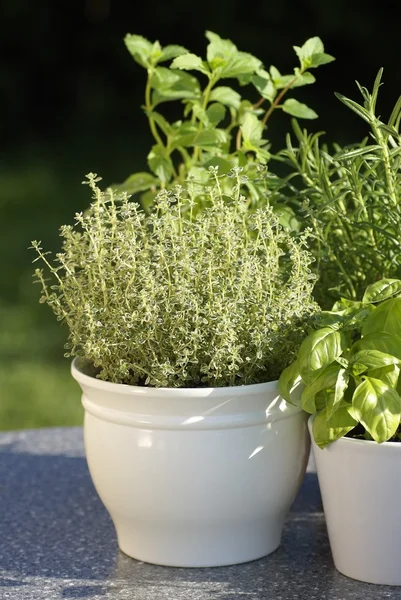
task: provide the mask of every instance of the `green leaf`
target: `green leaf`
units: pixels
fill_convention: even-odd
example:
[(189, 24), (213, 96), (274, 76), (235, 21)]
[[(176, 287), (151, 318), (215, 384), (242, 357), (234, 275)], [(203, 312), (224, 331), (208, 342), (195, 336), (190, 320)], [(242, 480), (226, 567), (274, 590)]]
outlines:
[(370, 377), (380, 380), (392, 388), (397, 389), (399, 379), (400, 369), (396, 364), (390, 365), (368, 371), (367, 374)]
[(206, 112), (207, 116), (209, 122), (214, 126), (218, 125), (224, 119), (226, 114), (226, 110), (222, 103), (215, 102), (210, 104)]
[(328, 326), (310, 334), (302, 343), (298, 353), (298, 361), (300, 373), (304, 381), (308, 383), (312, 380), (317, 371), (329, 365), (339, 357), (345, 349), (347, 345), (346, 339), (342, 332), (334, 330)]
[(223, 39), (218, 35), (210, 31), (206, 31), (205, 35), (210, 42), (207, 47), (207, 60), (209, 64), (213, 62), (215, 58), (222, 58), (227, 60), (233, 56), (238, 52), (236, 47), (231, 41), (227, 39)]
[(201, 58), (192, 53), (188, 53), (179, 56), (175, 58), (170, 67), (174, 69), (187, 70), (194, 70), (199, 71), (208, 76), (210, 76), (210, 72), (207, 66)]
[(321, 372), (309, 383), (305, 387), (302, 393), (301, 399), (302, 409), (309, 413), (313, 414), (317, 412), (318, 408), (316, 405), (316, 396), (320, 391), (324, 391), (335, 387), (339, 372), (344, 371), (339, 364), (335, 363), (330, 365)]
[(351, 406), (344, 404), (337, 409), (334, 413), (330, 414), (327, 408), (317, 414), (313, 421), (312, 428), (312, 432), (315, 443), (322, 449), (345, 435), (355, 427), (358, 423), (356, 419), (352, 416), (353, 410)]
[(356, 389), (353, 396), (352, 402), (355, 413), (358, 419), (376, 442), (381, 443), (386, 441), (394, 434), (398, 427), (400, 421), (401, 411), (401, 399), (397, 392), (382, 381), (371, 377), (367, 377)]
[(373, 349), (366, 349), (358, 352), (351, 357), (350, 362), (353, 372), (357, 376), (370, 369), (378, 369), (390, 365), (398, 364), (401, 361), (396, 357), (381, 351)]
[(208, 150), (212, 147), (216, 147), (218, 148), (227, 143), (228, 140), (226, 132), (224, 130), (215, 128), (201, 131), (195, 136), (194, 145), (204, 148)]
[(308, 85), (315, 83), (316, 79), (311, 73), (307, 72), (303, 73), (297, 68), (295, 68), (294, 71), (296, 79), (295, 80), (291, 85), (291, 89)]
[(150, 67), (151, 61), (151, 56), (153, 48), (152, 43), (142, 36), (139, 35), (127, 34), (124, 39), (125, 44), (127, 48), (131, 55), (137, 63), (146, 68)]
[(250, 112), (246, 112), (242, 122), (241, 129), (243, 137), (245, 143), (248, 142), (252, 144), (258, 144), (262, 137), (264, 127), (262, 122), (258, 119), (256, 115)]
[(193, 112), (196, 117), (203, 125), (208, 126), (209, 124), (209, 120), (206, 112), (204, 108), (203, 108), (198, 104), (194, 104), (192, 107)]
[(225, 78), (237, 78), (255, 73), (262, 65), (261, 61), (250, 54), (242, 52), (237, 52), (233, 57), (228, 60), (226, 65), (221, 68), (220, 77)]
[(352, 349), (355, 353), (364, 350), (378, 350), (382, 352), (396, 357), (401, 360), (401, 337), (384, 332), (380, 332), (364, 335), (363, 338), (355, 343)]
[(369, 316), (366, 320), (363, 326), (362, 331), (363, 336), (370, 334), (370, 333), (385, 332), (395, 335), (401, 335), (401, 298), (391, 298), (381, 303)]
[(180, 73), (171, 69), (163, 67), (156, 67), (153, 71), (150, 80), (150, 86), (154, 89), (167, 89), (171, 88), (174, 84), (178, 82)]
[(218, 102), (234, 109), (238, 111), (241, 101), (241, 97), (239, 93), (229, 87), (224, 86), (220, 86), (213, 89), (210, 95), (210, 100)]
[(286, 87), (295, 81), (296, 76), (294, 74), (288, 75), (282, 75), (276, 67), (272, 65), (270, 68), (270, 73), (271, 79), (276, 89), (282, 89)]
[(314, 119), (318, 117), (317, 113), (311, 109), (306, 105), (297, 101), (296, 99), (290, 98), (285, 101), (282, 106), (283, 111), (289, 114), (298, 118), (310, 119)]
[(252, 77), (252, 82), (255, 87), (263, 98), (268, 99), (271, 103), (277, 94), (277, 90), (271, 78), (269, 73), (262, 69), (257, 71), (258, 73)]
[(117, 186), (111, 186), (119, 192), (126, 192), (131, 195), (133, 195), (139, 192), (145, 191), (153, 187), (157, 187), (159, 183), (158, 180), (154, 176), (147, 172), (139, 172), (134, 174), (129, 177), (121, 184)]
[[(165, 69), (171, 72), (173, 76), (177, 78), (174, 82), (170, 78), (169, 85), (159, 85), (153, 92), (152, 99), (152, 103), (154, 107), (158, 104), (165, 101), (170, 101), (178, 99), (182, 99), (195, 100), (201, 98), (201, 91), (199, 82), (195, 77), (185, 72), (177, 70)], [(159, 67), (156, 71), (164, 68)]]
[(166, 136), (172, 135), (173, 131), (172, 126), (168, 123), (166, 119), (159, 113), (155, 111), (149, 111), (145, 110), (146, 115), (154, 121), (155, 121), (160, 128)]
[(158, 62), (163, 62), (175, 58), (184, 54), (188, 53), (187, 49), (181, 46), (177, 45), (168, 45), (162, 49), (162, 53), (160, 58), (159, 58)]
[(293, 399), (291, 396), (291, 392), (295, 386), (301, 379), (299, 372), (297, 361), (295, 361), (285, 369), (283, 371), (279, 379), (278, 384), (278, 389), (281, 396), (288, 402), (293, 403)]
[(287, 205), (278, 203), (273, 206), (273, 210), (274, 214), (278, 217), (280, 225), (284, 228), (289, 230), (292, 232), (299, 232), (301, 229), (301, 224), (293, 209)]
[(218, 171), (219, 175), (224, 175), (228, 173), (232, 169), (234, 165), (233, 163), (225, 159), (218, 156), (214, 156), (206, 161), (203, 166), (206, 170), (211, 166), (215, 167), (217, 166), (219, 170)]
[(327, 404), (327, 413), (328, 417), (331, 417), (335, 411), (339, 409), (344, 398), (345, 391), (347, 390), (349, 383), (349, 374), (345, 368), (341, 368), (338, 373), (337, 378), (334, 389), (334, 393), (331, 394), (329, 402)]
[(149, 167), (154, 174), (164, 183), (168, 182), (173, 174), (173, 166), (170, 158), (166, 156), (164, 148), (163, 148), (158, 145), (154, 145), (149, 153), (147, 158)]
[(364, 120), (370, 124), (372, 119), (368, 111), (363, 107), (354, 101), (347, 98), (341, 94), (335, 92), (335, 96), (349, 108)]
[(401, 293), (401, 280), (397, 279), (382, 279), (368, 286), (363, 297), (363, 303), (373, 303), (380, 302), (389, 298), (397, 294)]
[(308, 39), (302, 47), (294, 46), (294, 49), (300, 61), (301, 69), (304, 70), (317, 67), (321, 65), (329, 63), (335, 60), (335, 58), (328, 54), (324, 53), (324, 47), (320, 37), (314, 37), (309, 39)]

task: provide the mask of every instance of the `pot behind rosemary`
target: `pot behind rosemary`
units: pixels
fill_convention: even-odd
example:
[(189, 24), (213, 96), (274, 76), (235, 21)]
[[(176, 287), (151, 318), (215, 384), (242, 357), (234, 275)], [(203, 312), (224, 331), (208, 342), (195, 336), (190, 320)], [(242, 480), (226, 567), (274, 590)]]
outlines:
[(196, 213), (194, 198), (198, 192), (193, 181), (186, 190), (180, 187), (158, 194), (152, 214), (146, 214), (125, 193), (118, 195), (111, 188), (103, 192), (97, 186), (98, 178), (90, 173), (87, 181), (93, 193), (93, 202), (85, 214), (76, 214), (76, 225), (61, 227), (62, 249), (52, 262), (37, 242), (32, 242), (47, 271), (35, 270), (43, 291), (41, 301), (49, 304), (59, 320), (64, 321), (69, 329), (68, 356), (80, 356), (99, 369), (99, 377), (112, 382), (171, 387), (224, 386), (256, 383), (276, 379), (293, 358), (300, 343), (309, 330), (309, 323), (317, 307), (312, 299), (313, 277), (310, 271), (311, 257), (305, 247), (305, 236), (296, 241), (282, 228), (269, 207), (249, 212), (245, 198), (240, 195), (241, 169), (234, 169), (229, 177), (224, 177), (224, 187), (229, 181), (230, 195), (221, 194), (222, 179), (212, 167), (210, 185), (205, 191), (208, 201), (204, 210)]

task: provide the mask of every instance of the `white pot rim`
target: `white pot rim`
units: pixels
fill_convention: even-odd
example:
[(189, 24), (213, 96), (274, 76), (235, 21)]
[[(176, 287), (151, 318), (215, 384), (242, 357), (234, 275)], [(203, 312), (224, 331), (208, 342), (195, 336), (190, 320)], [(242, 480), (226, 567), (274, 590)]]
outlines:
[(79, 358), (74, 358), (71, 365), (71, 373), (74, 379), (79, 383), (102, 391), (127, 395), (139, 394), (143, 396), (148, 395), (154, 397), (160, 396), (167, 397), (186, 397), (189, 393), (191, 397), (205, 398), (212, 394), (215, 396), (223, 397), (228, 396), (233, 397), (243, 395), (245, 390), (248, 397), (266, 391), (272, 391), (277, 389), (277, 380), (262, 383), (245, 385), (221, 387), (176, 388), (136, 386), (132, 385), (108, 382), (86, 374), (85, 374), (78, 364), (83, 360)]
[[(368, 440), (358, 439), (344, 436), (337, 440), (322, 450), (328, 450), (332, 449), (336, 445), (352, 445), (355, 449), (358, 447), (362, 447), (368, 451), (374, 451), (378, 452), (383, 451), (383, 448), (389, 448), (397, 449), (396, 451), (401, 452), (401, 442), (388, 442), (378, 443), (372, 440)], [(308, 425), (311, 437), (313, 443), (317, 446), (313, 439), (312, 426), (313, 421), (316, 415), (311, 415), (308, 419)]]

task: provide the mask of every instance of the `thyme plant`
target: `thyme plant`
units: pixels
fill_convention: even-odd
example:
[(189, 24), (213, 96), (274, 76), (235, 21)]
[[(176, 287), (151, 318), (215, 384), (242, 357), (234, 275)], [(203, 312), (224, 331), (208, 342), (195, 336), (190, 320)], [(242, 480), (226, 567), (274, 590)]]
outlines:
[(371, 135), (360, 143), (343, 147), (335, 144), (333, 152), (320, 143), (320, 134), (309, 134), (294, 123), (298, 146), (294, 145), (288, 135), (287, 148), (281, 155), (291, 166), (293, 173), (289, 178), (294, 209), (300, 214), (298, 206), (302, 206), (301, 218), (314, 230), (315, 236), (311, 238), (319, 279), (316, 288), (316, 295), (321, 305), (327, 307), (339, 294), (349, 299), (355, 300), (361, 297), (366, 286), (382, 278), (401, 278), (400, 232), (401, 228), (401, 138), (399, 129), (401, 117), (401, 96), (397, 101), (387, 122), (377, 115), (376, 107), (382, 74), (380, 69), (371, 92), (357, 83), (363, 99), (362, 105), (337, 93), (338, 98), (369, 125)]
[[(156, 197), (154, 211), (146, 213), (124, 193), (99, 189), (97, 175), (90, 174), (87, 181), (93, 193), (93, 202), (86, 213), (75, 215), (76, 225), (61, 227), (62, 249), (52, 262), (37, 241), (32, 244), (51, 279), (49, 283), (43, 269), (36, 269), (36, 275), (44, 291), (40, 300), (49, 304), (59, 320), (64, 321), (69, 329), (68, 356), (80, 356), (98, 369), (98, 377), (113, 382), (175, 387), (230, 386), (274, 380), (295, 357), (299, 345), (309, 328), (308, 324), (317, 307), (312, 299), (314, 278), (310, 271), (311, 256), (305, 247), (307, 232), (296, 241), (280, 225), (268, 206), (250, 212), (241, 193), (241, 168), (235, 168), (227, 177), (219, 176), (216, 168), (211, 167), (211, 185), (203, 192), (208, 195), (208, 205), (200, 212), (194, 210), (199, 185), (190, 181), (187, 190), (177, 185), (173, 190), (160, 192)], [(231, 190), (228, 196), (222, 193), (223, 185)]]
[[(269, 142), (265, 135), (271, 115), (280, 110), (298, 118), (313, 119), (318, 116), (314, 111), (288, 94), (296, 88), (314, 83), (315, 79), (310, 70), (334, 60), (332, 56), (325, 53), (322, 41), (317, 36), (308, 40), (301, 47), (293, 46), (300, 63), (291, 74), (284, 75), (273, 65), (267, 70), (259, 59), (248, 53), (240, 51), (230, 40), (223, 39), (213, 32), (206, 31), (208, 42), (205, 60), (177, 45), (169, 45), (163, 48), (158, 41), (153, 43), (139, 35), (126, 35), (125, 44), (132, 57), (147, 73), (143, 108), (148, 120), (154, 143), (147, 156), (149, 171), (132, 174), (119, 189), (132, 194), (141, 193), (141, 202), (144, 207), (151, 205), (158, 190), (179, 184), (184, 185), (189, 176), (207, 184), (209, 166), (218, 166), (221, 174), (228, 173), (234, 166), (241, 166), (250, 177), (244, 185), (244, 192), (254, 205), (266, 202), (266, 190), (258, 185), (255, 175), (258, 163), (267, 163), (270, 157)], [(174, 102), (181, 116), (172, 123), (166, 117), (165, 104)], [(202, 195), (197, 200), (201, 205), (204, 199)]]

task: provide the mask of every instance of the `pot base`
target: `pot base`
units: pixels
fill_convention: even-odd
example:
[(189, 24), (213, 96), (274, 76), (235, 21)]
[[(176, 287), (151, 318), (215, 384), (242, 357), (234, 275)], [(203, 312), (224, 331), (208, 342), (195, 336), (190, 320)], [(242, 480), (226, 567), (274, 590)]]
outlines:
[(125, 554), (139, 561), (171, 567), (184, 567), (189, 568), (227, 566), (248, 562), (259, 559), (275, 551), (280, 544), (283, 524), (274, 519), (271, 523), (259, 520), (242, 523), (226, 523), (193, 524), (185, 522), (180, 526), (176, 524), (145, 523), (140, 524), (127, 521), (114, 519), (120, 550)]

